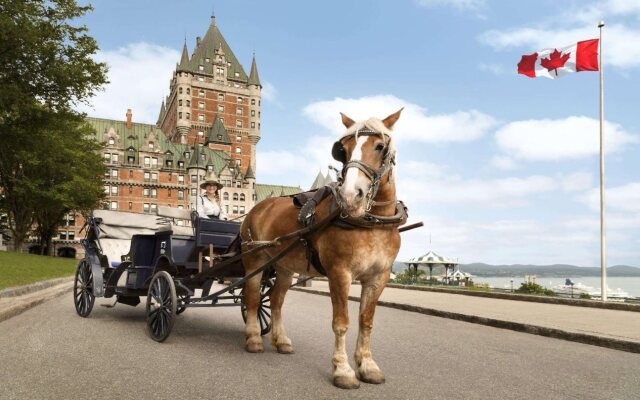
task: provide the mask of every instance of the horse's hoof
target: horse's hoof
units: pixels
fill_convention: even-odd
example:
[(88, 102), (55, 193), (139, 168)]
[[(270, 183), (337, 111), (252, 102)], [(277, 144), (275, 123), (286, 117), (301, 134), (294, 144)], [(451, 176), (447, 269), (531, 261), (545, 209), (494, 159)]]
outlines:
[(380, 384), (385, 383), (385, 377), (383, 373), (379, 371), (372, 371), (365, 375), (360, 373), (358, 374), (358, 378), (363, 382), (371, 384)]
[(263, 343), (247, 343), (245, 349), (246, 347), (246, 351), (250, 353), (262, 353), (264, 352), (264, 348), (262, 344)]
[(295, 353), (291, 344), (282, 344), (280, 345), (276, 345), (277, 351), (278, 353), (283, 354), (290, 354)]
[(333, 379), (333, 383), (336, 387), (344, 389), (356, 389), (360, 387), (360, 383), (355, 377), (345, 376), (334, 376)]

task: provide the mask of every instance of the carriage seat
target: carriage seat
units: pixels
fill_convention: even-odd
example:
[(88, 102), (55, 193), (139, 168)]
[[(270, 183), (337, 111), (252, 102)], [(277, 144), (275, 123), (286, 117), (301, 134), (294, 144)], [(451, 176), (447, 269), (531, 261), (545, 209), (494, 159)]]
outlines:
[(164, 206), (158, 206), (156, 213), (160, 220), (160, 224), (158, 232), (162, 232), (171, 231), (174, 235), (194, 236), (193, 228), (186, 225), (191, 218), (189, 210), (175, 208)]
[(104, 238), (100, 240), (100, 244), (102, 248), (102, 254), (107, 256), (107, 259), (111, 267), (116, 267), (120, 265), (121, 261), (121, 256), (129, 253), (130, 245), (130, 239), (116, 239)]

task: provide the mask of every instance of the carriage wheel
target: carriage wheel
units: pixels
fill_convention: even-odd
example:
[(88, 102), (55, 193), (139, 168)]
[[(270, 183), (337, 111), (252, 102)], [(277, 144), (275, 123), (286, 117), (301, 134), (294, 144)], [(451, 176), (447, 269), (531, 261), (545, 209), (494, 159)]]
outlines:
[(178, 304), (176, 311), (176, 315), (180, 315), (182, 313), (187, 309), (186, 305), (189, 301), (191, 296), (187, 295), (178, 295)]
[(82, 317), (87, 317), (91, 312), (95, 301), (95, 297), (93, 293), (93, 278), (91, 264), (86, 260), (82, 260), (79, 264), (75, 275), (74, 286), (74, 303), (77, 314)]
[[(270, 332), (272, 327), (271, 323), (271, 319), (270, 296), (275, 283), (275, 270), (269, 269), (263, 273), (260, 289), (260, 301), (257, 313), (262, 337)], [(244, 322), (246, 323), (247, 319), (247, 307), (243, 300), (241, 304), (241, 311)], [(241, 291), (241, 298), (243, 299), (243, 291)]]
[(147, 322), (147, 330), (153, 340), (160, 342), (164, 341), (170, 334), (175, 320), (177, 301), (175, 285), (173, 279), (169, 273), (165, 271), (160, 271), (153, 276), (149, 287), (146, 306)]

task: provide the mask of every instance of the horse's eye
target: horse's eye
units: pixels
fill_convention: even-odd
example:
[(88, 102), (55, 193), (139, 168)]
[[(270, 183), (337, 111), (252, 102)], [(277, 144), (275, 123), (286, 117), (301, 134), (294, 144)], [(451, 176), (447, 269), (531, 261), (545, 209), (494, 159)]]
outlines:
[(382, 151), (384, 148), (384, 144), (380, 143), (376, 146), (375, 150), (378, 151)]

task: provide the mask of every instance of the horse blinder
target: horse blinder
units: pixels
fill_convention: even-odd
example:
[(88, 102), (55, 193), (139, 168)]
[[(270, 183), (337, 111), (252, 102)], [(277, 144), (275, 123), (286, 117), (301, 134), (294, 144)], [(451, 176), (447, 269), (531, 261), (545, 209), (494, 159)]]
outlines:
[(340, 140), (335, 142), (332, 148), (332, 155), (335, 160), (344, 164), (347, 160), (346, 159), (346, 152), (344, 148), (344, 144)]

